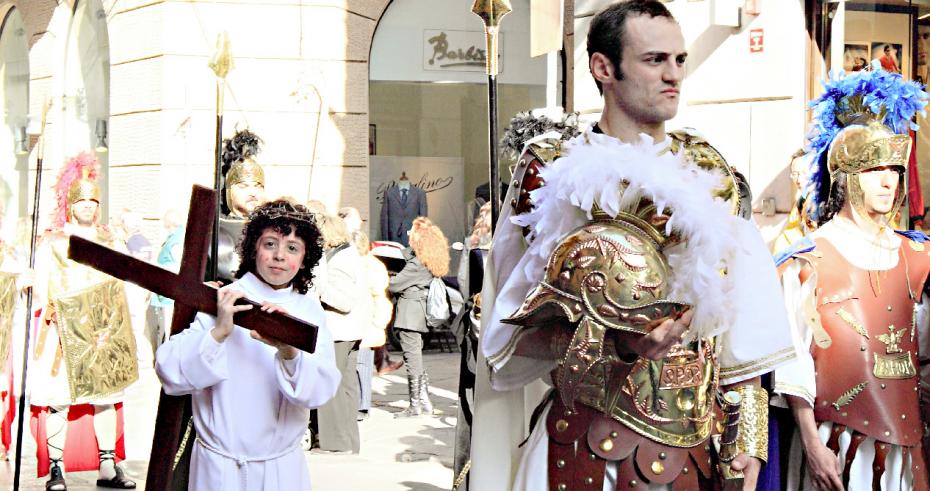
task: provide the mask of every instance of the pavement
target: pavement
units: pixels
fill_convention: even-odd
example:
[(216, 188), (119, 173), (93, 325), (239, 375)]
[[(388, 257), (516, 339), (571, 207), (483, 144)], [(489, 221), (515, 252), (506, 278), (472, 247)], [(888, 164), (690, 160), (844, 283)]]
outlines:
[[(456, 421), (459, 353), (441, 353), (434, 349), (424, 352), (424, 361), (431, 380), (431, 399), (439, 414), (432, 417), (426, 416), (395, 420), (393, 414), (405, 408), (407, 395), (406, 376), (403, 368), (391, 374), (374, 378), (372, 386), (373, 407), (367, 420), (360, 422), (361, 450), (358, 455), (328, 455), (306, 454), (314, 491), (334, 490), (423, 491), (450, 490), (453, 482), (453, 445)], [(144, 480), (150, 452), (160, 384), (152, 368), (141, 369), (140, 380), (127, 390), (124, 405), (127, 459), (124, 464), (128, 475), (138, 483), (138, 489), (144, 489)], [(45, 479), (36, 478), (35, 442), (29, 433), (27, 421), (23, 453), (20, 490), (44, 490)], [(96, 472), (69, 473), (66, 477), (69, 491), (96, 490)], [(0, 462), (0, 490), (13, 488), (13, 452), (11, 448), (10, 461)]]

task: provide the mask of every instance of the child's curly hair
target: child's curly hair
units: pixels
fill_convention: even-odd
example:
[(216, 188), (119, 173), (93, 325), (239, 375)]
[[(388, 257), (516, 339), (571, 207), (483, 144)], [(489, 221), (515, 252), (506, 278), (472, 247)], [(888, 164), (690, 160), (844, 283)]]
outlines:
[(237, 279), (249, 272), (258, 275), (255, 262), (256, 258), (256, 247), (258, 240), (266, 229), (270, 228), (284, 235), (289, 235), (292, 231), (305, 242), (305, 252), (303, 260), (303, 267), (299, 269), (292, 281), (293, 288), (301, 294), (306, 294), (312, 284), (314, 267), (318, 264), (323, 254), (321, 234), (310, 211), (302, 205), (279, 199), (258, 207), (250, 214), (248, 222), (243, 229), (243, 236), (237, 249), (242, 261), (235, 275)]
[(409, 235), (409, 243), (415, 254), (434, 277), (441, 277), (448, 274), (450, 258), (448, 241), (439, 227), (433, 224), (428, 218), (418, 217), (413, 222)]

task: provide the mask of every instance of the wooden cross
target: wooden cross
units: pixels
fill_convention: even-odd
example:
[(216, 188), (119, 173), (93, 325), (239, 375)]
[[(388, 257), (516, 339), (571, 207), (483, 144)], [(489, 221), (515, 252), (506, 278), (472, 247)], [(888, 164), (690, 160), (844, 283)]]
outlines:
[[(76, 261), (174, 300), (175, 304), (170, 333), (174, 335), (189, 327), (198, 311), (213, 315), (217, 313), (216, 288), (203, 284), (213, 223), (216, 216), (215, 206), (216, 194), (214, 190), (195, 185), (192, 192), (180, 270), (178, 274), (115, 251), (75, 235), (70, 236), (69, 257)], [(167, 490), (172, 480), (174, 458), (178, 449), (182, 411), (188, 396), (167, 396), (162, 389), (160, 396), (152, 449), (146, 481), (146, 489)], [(318, 327), (285, 314), (261, 312), (257, 303), (243, 299), (236, 304), (251, 304), (255, 308), (234, 314), (234, 324), (255, 330), (263, 336), (277, 339), (309, 353), (314, 352)]]

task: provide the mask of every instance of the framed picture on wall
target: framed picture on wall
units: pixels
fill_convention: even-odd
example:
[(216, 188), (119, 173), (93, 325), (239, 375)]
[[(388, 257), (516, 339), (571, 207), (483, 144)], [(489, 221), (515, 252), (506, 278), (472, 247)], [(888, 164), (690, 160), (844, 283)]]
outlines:
[(844, 55), (843, 70), (848, 73), (863, 70), (868, 66), (870, 58), (868, 43), (847, 43), (844, 47)]
[(871, 42), (871, 60), (879, 60), (883, 69), (889, 72), (898, 73), (902, 73), (902, 44), (898, 43), (882, 42)]
[(369, 124), (369, 134), (368, 155), (377, 155), (377, 142), (376, 144), (377, 136), (377, 129), (376, 124)]

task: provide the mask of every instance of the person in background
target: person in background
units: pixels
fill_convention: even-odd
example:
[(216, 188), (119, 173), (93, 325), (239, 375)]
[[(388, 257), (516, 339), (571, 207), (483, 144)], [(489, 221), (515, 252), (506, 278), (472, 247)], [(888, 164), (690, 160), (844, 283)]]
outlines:
[(804, 236), (813, 231), (816, 227), (805, 211), (804, 191), (810, 172), (809, 168), (810, 158), (802, 148), (792, 154), (789, 170), (789, 175), (791, 182), (793, 203), (783, 230), (776, 239), (772, 249), (776, 253), (785, 250)]
[(363, 282), (362, 263), (357, 250), (351, 243), (344, 222), (337, 215), (316, 214), (315, 218), (323, 238), (326, 264), (325, 274), (317, 285), (316, 291), (324, 308), (327, 324), (335, 342), (336, 362), (342, 377), (340, 385), (335, 397), (317, 410), (317, 434), (319, 438), (319, 448), (313, 451), (323, 453), (359, 453), (360, 441), (358, 425), (356, 418), (359, 402), (358, 378), (356, 374), (357, 352), (365, 327), (369, 322), (366, 309), (358, 307), (370, 301), (367, 289), (358, 287)]
[(428, 332), (426, 320), (426, 302), (431, 279), (448, 275), (450, 259), (447, 240), (442, 231), (426, 217), (419, 217), (414, 220), (411, 228), (408, 232), (410, 247), (403, 250), (406, 261), (405, 267), (391, 279), (388, 290), (397, 296), (397, 308), (393, 326), (400, 341), (407, 371), (409, 407), (394, 417), (410, 417), (433, 413), (433, 407), (428, 396), (428, 376), (424, 368), (422, 357), (423, 335)]
[[(185, 216), (176, 209), (168, 209), (163, 218), (163, 226), (167, 234), (160, 248), (156, 260), (156, 264), (175, 273), (179, 271), (181, 258), (183, 253), (183, 247), (185, 232)], [(159, 295), (152, 295), (151, 300), (153, 319), (147, 326), (146, 337), (151, 344), (154, 352), (168, 337), (173, 314), (173, 300)]]
[(388, 272), (384, 264), (373, 255), (369, 253), (370, 243), (367, 235), (363, 232), (356, 232), (353, 236), (353, 242), (357, 249), (362, 261), (362, 268), (365, 279), (364, 284), (367, 288), (370, 296), (370, 303), (366, 305), (369, 309), (368, 317), (370, 321), (366, 328), (361, 341), (356, 369), (358, 374), (360, 387), (360, 399), (358, 420), (365, 420), (368, 416), (371, 404), (371, 382), (374, 370), (374, 349), (386, 345), (386, 328), (391, 318), (393, 306), (386, 293), (389, 282)]

